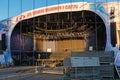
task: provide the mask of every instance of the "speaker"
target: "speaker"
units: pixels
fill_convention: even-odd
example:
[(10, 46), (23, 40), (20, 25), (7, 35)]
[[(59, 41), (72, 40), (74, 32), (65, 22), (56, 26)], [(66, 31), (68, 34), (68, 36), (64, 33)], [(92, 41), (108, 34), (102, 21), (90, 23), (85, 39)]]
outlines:
[(111, 39), (111, 43), (113, 47), (115, 47), (117, 42), (116, 33), (116, 22), (111, 22), (110, 25)]
[(0, 40), (0, 54), (3, 54), (2, 45), (2, 40)]
[(6, 50), (6, 35), (4, 34), (2, 34), (2, 50)]

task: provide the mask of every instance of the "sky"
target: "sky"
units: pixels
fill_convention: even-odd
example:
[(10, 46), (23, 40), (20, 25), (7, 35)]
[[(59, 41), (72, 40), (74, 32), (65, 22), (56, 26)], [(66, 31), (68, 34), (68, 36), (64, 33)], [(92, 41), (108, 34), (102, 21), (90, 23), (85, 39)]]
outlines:
[(1, 0), (0, 3), (0, 20), (2, 20), (7, 19), (7, 18), (16, 16), (23, 12), (37, 8), (38, 8), (51, 5), (58, 4), (66, 3), (71, 2), (79, 2), (77, 1), (82, 2), (82, 1), (87, 2), (109, 2), (113, 1), (111, 2), (116, 1), (120, 1), (120, 0)]

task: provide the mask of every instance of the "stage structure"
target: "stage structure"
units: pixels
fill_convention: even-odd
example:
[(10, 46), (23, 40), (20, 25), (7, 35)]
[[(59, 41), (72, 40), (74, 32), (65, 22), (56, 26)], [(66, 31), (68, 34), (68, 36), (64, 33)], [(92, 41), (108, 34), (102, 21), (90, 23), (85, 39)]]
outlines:
[[(120, 43), (120, 18), (119, 7), (120, 3), (116, 2), (97, 3), (79, 2), (73, 2), (71, 3), (67, 3), (56, 5), (47, 6), (22, 13), (20, 15), (4, 20), (0, 22), (0, 29), (1, 37), (0, 44), (1, 42), (0, 49), (1, 49), (0, 53), (0, 62), (4, 64), (10, 64), (17, 57), (18, 60), (24, 58), (28, 59), (27, 57), (32, 55), (31, 59), (30, 57), (29, 59), (31, 60), (35, 58), (35, 53), (40, 52), (44, 52), (42, 53), (49, 52), (58, 52), (71, 51), (69, 52), (76, 51), (87, 51), (91, 50), (98, 51), (102, 50), (103, 51), (111, 51), (113, 50), (115, 54), (115, 64), (119, 66), (120, 66), (120, 59), (119, 61), (120, 55), (120, 49), (119, 51)], [(18, 56), (12, 56), (14, 55), (20, 55)], [(26, 57), (24, 56), (27, 55)]]

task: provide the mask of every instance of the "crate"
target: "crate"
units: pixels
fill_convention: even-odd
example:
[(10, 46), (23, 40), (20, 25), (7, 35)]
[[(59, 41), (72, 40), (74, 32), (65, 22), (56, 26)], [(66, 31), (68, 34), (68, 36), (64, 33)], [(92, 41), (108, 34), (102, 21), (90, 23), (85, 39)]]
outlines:
[[(114, 63), (114, 52), (112, 51), (104, 52), (106, 51), (90, 51), (86, 52), (72, 52), (71, 54), (71, 58), (67, 58), (65, 59), (64, 60), (64, 67), (66, 68), (65, 72), (66, 76), (70, 76), (68, 77), (72, 79), (89, 80), (113, 80), (115, 77), (115, 71), (116, 71)], [(99, 59), (99, 64), (98, 66), (94, 66), (94, 62), (92, 66), (89, 66), (89, 64), (86, 66), (81, 66), (73, 67), (71, 61), (72, 63), (71, 59), (72, 57), (95, 57)], [(82, 59), (81, 61), (83, 61)], [(67, 64), (69, 65), (66, 65)]]

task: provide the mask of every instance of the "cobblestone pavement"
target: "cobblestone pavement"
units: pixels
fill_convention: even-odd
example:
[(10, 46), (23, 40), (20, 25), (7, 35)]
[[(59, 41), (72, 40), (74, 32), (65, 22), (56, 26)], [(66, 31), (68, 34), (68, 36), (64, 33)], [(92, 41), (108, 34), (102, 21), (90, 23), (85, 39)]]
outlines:
[(8, 68), (0, 69), (0, 80), (60, 80), (63, 76), (63, 74), (45, 74), (44, 72), (44, 74), (40, 72), (37, 74), (36, 75), (34, 69), (35, 71), (35, 67), (14, 67), (12, 68)]

